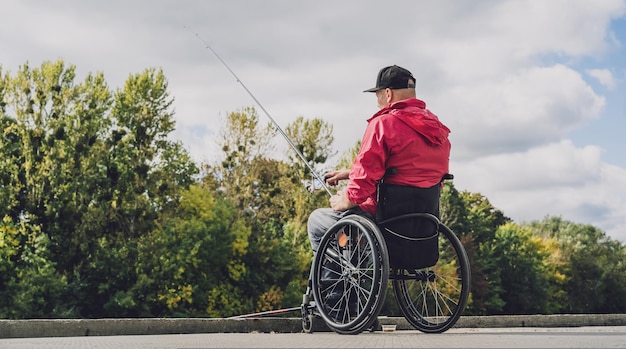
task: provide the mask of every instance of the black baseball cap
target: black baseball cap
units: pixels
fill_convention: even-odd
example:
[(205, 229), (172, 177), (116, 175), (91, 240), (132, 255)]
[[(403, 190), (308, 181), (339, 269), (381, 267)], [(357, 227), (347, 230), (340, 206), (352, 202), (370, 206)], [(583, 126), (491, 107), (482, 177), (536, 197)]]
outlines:
[(391, 89), (396, 89), (415, 88), (415, 79), (410, 71), (396, 65), (381, 68), (378, 74), (376, 83), (376, 87), (368, 89), (362, 92), (375, 92), (379, 90), (388, 88)]

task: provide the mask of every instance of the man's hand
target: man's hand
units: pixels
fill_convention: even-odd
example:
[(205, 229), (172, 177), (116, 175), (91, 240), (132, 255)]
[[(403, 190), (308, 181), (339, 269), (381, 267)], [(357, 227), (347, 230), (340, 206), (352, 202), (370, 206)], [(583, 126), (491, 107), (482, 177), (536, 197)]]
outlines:
[(358, 205), (354, 203), (350, 201), (349, 201), (345, 193), (345, 191), (340, 191), (335, 195), (330, 198), (330, 205), (333, 210), (338, 211), (345, 211)]
[(340, 180), (344, 180), (349, 178), (349, 174), (350, 170), (336, 170), (324, 174), (324, 179), (327, 184), (332, 186), (336, 186)]

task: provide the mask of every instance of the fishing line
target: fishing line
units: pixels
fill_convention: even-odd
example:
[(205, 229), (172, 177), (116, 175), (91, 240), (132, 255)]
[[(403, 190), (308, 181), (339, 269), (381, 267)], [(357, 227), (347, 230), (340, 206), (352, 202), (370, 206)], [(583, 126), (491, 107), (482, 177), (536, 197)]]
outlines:
[(310, 183), (311, 189), (321, 186), (331, 197), (333, 195), (323, 179), (308, 162), (302, 153), (298, 150), (296, 146), (281, 128), (275, 120), (252, 93), (235, 73), (228, 65), (208, 43), (196, 33), (186, 26), (184, 27), (197, 37), (205, 46), (205, 48), (209, 49), (216, 57), (227, 69), (237, 81), (245, 90), (270, 120), (275, 127), (288, 143), (311, 172), (314, 177), (317, 181), (316, 183)]

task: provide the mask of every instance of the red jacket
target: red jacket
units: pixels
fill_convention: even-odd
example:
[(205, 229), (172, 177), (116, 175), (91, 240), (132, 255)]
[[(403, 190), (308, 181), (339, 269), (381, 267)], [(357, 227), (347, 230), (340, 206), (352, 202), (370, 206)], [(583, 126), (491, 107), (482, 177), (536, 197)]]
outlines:
[(397, 170), (396, 174), (385, 176), (386, 183), (428, 188), (440, 182), (444, 174), (448, 173), (449, 167), (450, 143), (448, 139), (449, 129), (438, 120), (437, 116), (427, 110), (424, 102), (414, 98), (396, 102), (380, 110), (368, 120), (368, 125), (362, 140), (360, 150), (352, 166), (346, 191), (347, 197), (350, 201), (359, 205), (361, 209), (374, 215), (376, 210), (376, 193), (378, 181), (382, 179), (387, 169), (393, 168)]

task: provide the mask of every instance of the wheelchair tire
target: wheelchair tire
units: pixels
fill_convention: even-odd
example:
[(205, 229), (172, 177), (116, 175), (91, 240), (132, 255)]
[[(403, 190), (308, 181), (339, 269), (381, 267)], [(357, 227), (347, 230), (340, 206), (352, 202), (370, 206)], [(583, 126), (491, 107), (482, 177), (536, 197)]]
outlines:
[(315, 255), (312, 271), (312, 290), (320, 317), (324, 320), (329, 328), (340, 334), (359, 334), (377, 318), (385, 298), (389, 276), (389, 262), (385, 242), (379, 229), (372, 220), (358, 215), (351, 215), (343, 218), (333, 225), (325, 234)]
[(439, 224), (439, 249), (440, 253), (438, 262), (432, 267), (410, 271), (401, 269), (393, 270), (391, 277), (396, 300), (407, 321), (418, 330), (427, 333), (441, 333), (452, 327), (460, 317), (467, 303), (470, 290), (470, 267), (468, 258), (464, 248), (457, 236), (448, 228), (444, 224)]

